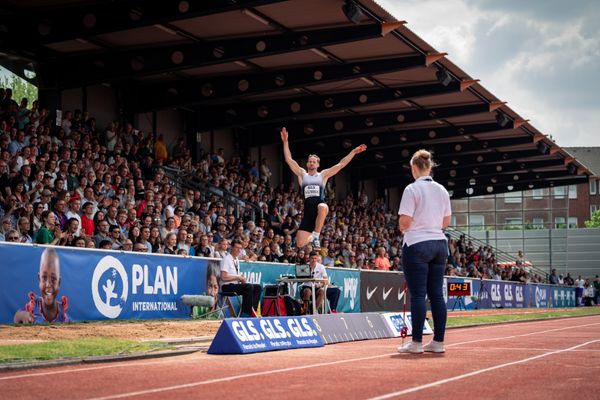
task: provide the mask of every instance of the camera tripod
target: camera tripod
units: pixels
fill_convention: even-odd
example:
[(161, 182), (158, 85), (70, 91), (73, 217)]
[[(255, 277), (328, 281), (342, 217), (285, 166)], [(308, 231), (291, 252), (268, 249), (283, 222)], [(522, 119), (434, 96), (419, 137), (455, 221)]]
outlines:
[(490, 294), (486, 287), (485, 288), (485, 283), (484, 283), (482, 278), (480, 278), (480, 286), (477, 297), (476, 302), (474, 306), (474, 309), (479, 309), (482, 293), (483, 292), (487, 293), (487, 297), (490, 298)]

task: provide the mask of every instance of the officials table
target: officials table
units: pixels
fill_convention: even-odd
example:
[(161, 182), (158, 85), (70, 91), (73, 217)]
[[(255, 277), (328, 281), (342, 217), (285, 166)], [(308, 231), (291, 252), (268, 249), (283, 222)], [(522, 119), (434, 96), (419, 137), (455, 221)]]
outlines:
[(284, 277), (277, 280), (278, 283), (289, 284), (296, 283), (309, 284), (312, 288), (312, 301), (313, 315), (317, 313), (316, 296), (315, 283), (323, 283), (324, 294), (322, 295), (324, 296), (322, 308), (322, 312), (325, 313), (325, 302), (327, 301), (326, 292), (327, 287), (328, 279), (324, 278), (304, 278)]

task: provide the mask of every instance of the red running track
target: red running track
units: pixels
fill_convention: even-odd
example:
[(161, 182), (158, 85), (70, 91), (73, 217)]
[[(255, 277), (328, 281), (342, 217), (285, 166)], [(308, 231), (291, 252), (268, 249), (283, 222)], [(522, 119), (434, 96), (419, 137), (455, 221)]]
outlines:
[(600, 364), (600, 316), (585, 317), (449, 330), (446, 337), (447, 351), (444, 355), (399, 355), (395, 350), (401, 339), (389, 339), (337, 344), (317, 349), (302, 349), (245, 355), (219, 356), (199, 352), (191, 355), (159, 359), (19, 371), (0, 374), (0, 399), (100, 399), (227, 398), (338, 399), (384, 399), (388, 398), (437, 399), (546, 399), (557, 398), (598, 399), (600, 388)]

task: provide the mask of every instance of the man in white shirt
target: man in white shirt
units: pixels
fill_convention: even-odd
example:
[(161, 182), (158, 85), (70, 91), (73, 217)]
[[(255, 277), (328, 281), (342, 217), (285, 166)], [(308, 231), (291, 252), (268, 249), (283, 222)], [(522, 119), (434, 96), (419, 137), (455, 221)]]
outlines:
[(81, 217), (79, 213), (80, 211), (81, 202), (79, 198), (74, 198), (70, 200), (69, 205), (69, 209), (66, 213), (66, 216), (68, 219), (73, 218), (77, 219), (79, 223), (78, 226), (77, 230), (75, 233), (76, 236), (80, 236), (81, 226)]
[(580, 274), (576, 280), (575, 279), (576, 295), (576, 306), (580, 306), (583, 305), (583, 294), (585, 281)]
[[(341, 293), (340, 288), (334, 287), (329, 287), (329, 281), (325, 266), (319, 262), (320, 258), (319, 254), (315, 251), (311, 251), (309, 258), (309, 265), (312, 274), (312, 278), (319, 279), (325, 279), (325, 282), (315, 282), (314, 286), (316, 290), (316, 300), (317, 310), (321, 309), (323, 305), (325, 289), (326, 289), (326, 296), (330, 303), (331, 312), (336, 313), (337, 304)], [(302, 299), (305, 305), (305, 309), (312, 296), (312, 286), (302, 286), (301, 291)]]
[(240, 273), (238, 256), (240, 255), (242, 248), (242, 243), (235, 239), (231, 245), (230, 252), (221, 259), (220, 266), (221, 288), (221, 292), (233, 292), (242, 296), (242, 307), (241, 317), (256, 317), (255, 311), (258, 307), (262, 289), (260, 285), (247, 283), (246, 278)]

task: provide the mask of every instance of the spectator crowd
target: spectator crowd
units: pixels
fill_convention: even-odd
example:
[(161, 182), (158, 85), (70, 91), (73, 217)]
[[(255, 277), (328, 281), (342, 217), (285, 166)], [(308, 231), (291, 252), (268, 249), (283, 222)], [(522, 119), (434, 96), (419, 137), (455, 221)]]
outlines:
[[(308, 263), (311, 247), (296, 249), (294, 239), (302, 214), (303, 200), (294, 186), (273, 186), (267, 160), (258, 161), (238, 157), (226, 158), (224, 149), (202, 153), (195, 161), (183, 138), (169, 145), (164, 137), (136, 129), (129, 123), (111, 122), (104, 128), (99, 128), (94, 117), (82, 110), (64, 111), (57, 124), (46, 108), (25, 98), (17, 104), (10, 89), (0, 89), (0, 239), (4, 241), (223, 258), (232, 240), (237, 239), (243, 244), (240, 258), (244, 260), (295, 263)], [(397, 228), (397, 216), (387, 208), (383, 199), (369, 199), (365, 192), (337, 199), (332, 181), (328, 183), (329, 215), (322, 233), (320, 253), (324, 265), (351, 268), (390, 270), (400, 270), (402, 237)], [(541, 282), (544, 278), (526, 271), (522, 266), (500, 268), (490, 247), (476, 248), (462, 236), (459, 240), (449, 239), (448, 275), (527, 282)], [(188, 184), (185, 190), (175, 185), (165, 171), (175, 169), (196, 180), (234, 195), (260, 212), (227, 203), (214, 191), (201, 190)]]

